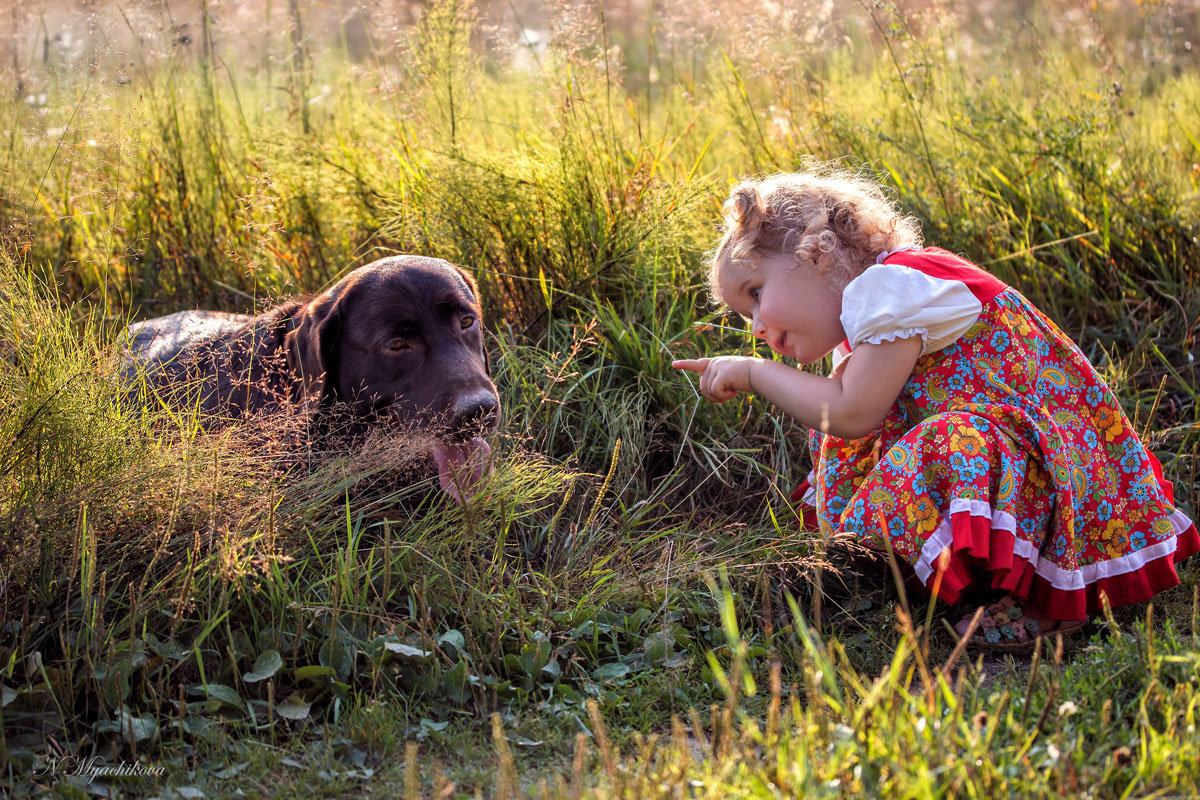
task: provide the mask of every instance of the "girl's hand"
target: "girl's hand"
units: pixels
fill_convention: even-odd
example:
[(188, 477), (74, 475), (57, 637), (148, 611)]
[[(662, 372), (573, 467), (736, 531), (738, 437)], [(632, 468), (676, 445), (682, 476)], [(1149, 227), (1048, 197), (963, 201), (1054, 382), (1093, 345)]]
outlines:
[(677, 369), (692, 371), (701, 374), (700, 391), (706, 398), (718, 403), (722, 403), (732, 399), (740, 392), (753, 392), (750, 379), (751, 367), (762, 359), (739, 356), (718, 356), (720, 357), (673, 361), (672, 366)]
[(744, 391), (754, 392), (803, 425), (843, 439), (856, 439), (868, 435), (882, 423), (912, 373), (923, 348), (922, 336), (915, 335), (907, 338), (875, 344), (863, 343), (837, 364), (828, 378), (814, 375), (784, 363), (767, 359), (732, 356), (674, 361), (673, 367), (701, 373), (701, 392), (712, 401), (724, 403)]

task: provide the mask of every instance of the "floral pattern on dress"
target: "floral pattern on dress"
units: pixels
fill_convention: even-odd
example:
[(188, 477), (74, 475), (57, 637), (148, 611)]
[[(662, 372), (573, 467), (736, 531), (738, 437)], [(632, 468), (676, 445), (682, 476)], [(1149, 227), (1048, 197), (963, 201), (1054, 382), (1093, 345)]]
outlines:
[(1176, 512), (1153, 474), (1150, 455), (1137, 437), (1116, 398), (1073, 342), (1019, 293), (1009, 287), (985, 304), (979, 318), (953, 345), (922, 356), (880, 428), (862, 439), (846, 440), (814, 431), (810, 434), (819, 527), (827, 537), (835, 531), (851, 531), (864, 543), (882, 550), (885, 534), (894, 553), (916, 566), (931, 535), (950, 515), (953, 501), (980, 501), (995, 515), (1015, 520), (1014, 537), (1028, 543), (1023, 552), (1037, 552), (1035, 559), (1072, 572), (1169, 540), (1176, 533), (1169, 518)]

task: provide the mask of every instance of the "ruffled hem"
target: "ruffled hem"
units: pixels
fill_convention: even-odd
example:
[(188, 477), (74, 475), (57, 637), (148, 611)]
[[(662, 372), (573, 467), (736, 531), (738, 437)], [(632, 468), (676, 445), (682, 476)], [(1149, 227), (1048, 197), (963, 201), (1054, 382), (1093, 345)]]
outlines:
[(852, 349), (864, 344), (880, 344), (884, 342), (892, 342), (909, 338), (920, 335), (922, 340), (922, 355), (926, 352), (928, 341), (928, 328), (904, 328), (862, 337), (851, 345)]
[(1051, 618), (1066, 620), (1084, 619), (1102, 609), (1101, 595), (1106, 595), (1112, 607), (1142, 602), (1180, 583), (1173, 565), (1200, 551), (1200, 531), (1180, 510), (1171, 515), (1172, 537), (1113, 559), (1086, 565), (1078, 569), (1065, 569), (1042, 557), (1031, 542), (1015, 537), (1015, 518), (1003, 512), (993, 512), (986, 502), (958, 499), (952, 501), (949, 520), (944, 520), (925, 543), (914, 569), (919, 580), (931, 592), (937, 580), (938, 563), (944, 553), (949, 553), (938, 589), (938, 598), (953, 604), (985, 572), (991, 575), (991, 587), (1029, 602)]
[[(1113, 608), (1143, 602), (1181, 583), (1173, 566), (1200, 551), (1200, 529), (1178, 508), (1169, 518), (1173, 534), (1168, 538), (1115, 558), (1068, 570), (1043, 557), (1032, 542), (1016, 537), (1017, 521), (1010, 513), (992, 509), (989, 502), (964, 498), (951, 499), (949, 513), (927, 539), (912, 569), (920, 585), (932, 594), (941, 557), (949, 553), (938, 589), (938, 598), (948, 603), (959, 602), (964, 591), (989, 573), (991, 587), (1027, 601), (1052, 618), (1064, 620), (1084, 619), (1102, 610), (1102, 594)], [(808, 508), (816, 515), (815, 472), (810, 472), (789, 498), (804, 509), (798, 520), (804, 529), (810, 529)], [(1168, 503), (1174, 503), (1174, 485), (1165, 478), (1159, 459), (1147, 451), (1153, 473)]]
[(798, 503), (816, 508), (816, 491), (812, 484), (816, 472), (810, 471), (803, 481), (794, 489), (789, 498), (792, 503)]

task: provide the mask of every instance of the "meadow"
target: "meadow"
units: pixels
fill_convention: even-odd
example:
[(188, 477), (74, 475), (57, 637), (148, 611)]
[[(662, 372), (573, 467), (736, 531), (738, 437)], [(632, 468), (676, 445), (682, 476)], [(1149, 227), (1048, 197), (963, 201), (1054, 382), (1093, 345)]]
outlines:
[[(1200, 451), (1195, 355), (1200, 309), (1200, 12), (1189, 3), (1113, 2), (746, 4), (465, 3), (250, 6), (204, 0), (188, 5), (91, 3), (73, 18), (14, 6), (2, 67), (9, 89), (0, 118), (0, 794), (115, 797), (342, 796), (544, 798), (1187, 796), (1200, 793), (1200, 563), (1180, 565), (1182, 584), (1148, 605), (1103, 614), (1080, 636), (1017, 660), (964, 653), (943, 621), (956, 614), (891, 587), (886, 569), (860, 567), (796, 526), (787, 496), (809, 469), (805, 432), (753, 397), (716, 407), (668, 365), (673, 358), (755, 350), (741, 320), (724, 317), (706, 297), (705, 253), (716, 243), (723, 199), (736, 179), (833, 159), (880, 178), (924, 227), (926, 241), (966, 255), (1024, 293), (1077, 342), (1119, 396), (1194, 520)], [(260, 431), (203, 432), (193, 414), (122, 404), (120, 333), (130, 321), (195, 307), (244, 312), (328, 286), (348, 270), (393, 252), (443, 257), (472, 271), (482, 290), (491, 363), (503, 406), (494, 473), (478, 499), (459, 507), (433, 488), (389, 479), (416, 459), (410, 442), (385, 435), (298, 464)], [(92, 756), (158, 770), (138, 777), (71, 775)]]

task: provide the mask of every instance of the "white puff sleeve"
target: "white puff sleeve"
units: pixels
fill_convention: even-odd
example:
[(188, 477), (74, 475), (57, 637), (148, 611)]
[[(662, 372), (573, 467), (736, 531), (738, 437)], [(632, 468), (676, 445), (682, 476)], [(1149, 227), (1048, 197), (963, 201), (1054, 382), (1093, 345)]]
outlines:
[(923, 342), (922, 354), (942, 349), (957, 340), (978, 319), (983, 306), (964, 282), (938, 278), (899, 264), (880, 264), (869, 267), (843, 289), (841, 323), (852, 349), (863, 343), (875, 344), (921, 335)]

